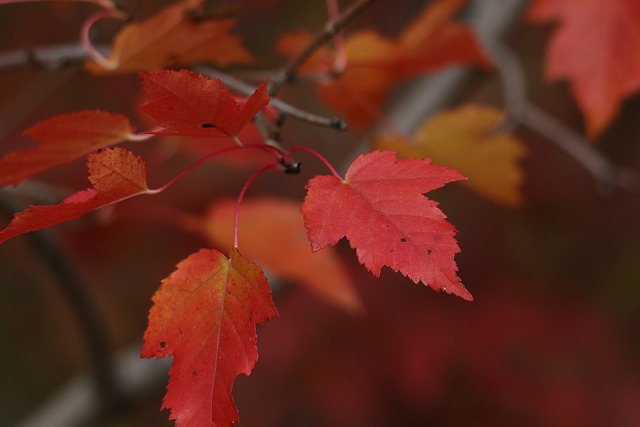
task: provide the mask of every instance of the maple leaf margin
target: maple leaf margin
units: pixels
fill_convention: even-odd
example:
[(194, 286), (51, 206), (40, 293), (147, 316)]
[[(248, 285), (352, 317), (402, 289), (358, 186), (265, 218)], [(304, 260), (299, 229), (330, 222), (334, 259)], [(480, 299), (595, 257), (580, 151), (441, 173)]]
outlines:
[(436, 203), (423, 195), (452, 181), (464, 179), (463, 175), (452, 169), (431, 164), (430, 159), (398, 159), (396, 151), (375, 151), (360, 156), (353, 161), (343, 180), (336, 176), (316, 176), (309, 181), (302, 209), (313, 251), (334, 245), (345, 236), (356, 252), (359, 262), (378, 278), (383, 265), (408, 277), (416, 283), (421, 282), (436, 290), (443, 290), (467, 300), (472, 300), (472, 296), (459, 280), (454, 256), (460, 250), (454, 238), (456, 232)]

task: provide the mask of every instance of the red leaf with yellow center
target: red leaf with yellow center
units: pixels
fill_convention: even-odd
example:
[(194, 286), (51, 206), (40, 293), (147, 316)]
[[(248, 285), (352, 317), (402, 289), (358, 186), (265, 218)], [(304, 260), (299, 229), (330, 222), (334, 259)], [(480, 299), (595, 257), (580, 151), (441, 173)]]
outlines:
[(150, 311), (148, 328), (145, 333), (141, 356), (148, 358), (173, 356), (167, 393), (164, 398), (163, 409), (171, 408), (171, 419), (176, 419), (176, 427), (226, 427), (239, 420), (237, 410), (231, 394), (232, 386), (238, 374), (250, 375), (258, 356), (256, 344), (256, 325), (279, 315), (272, 300), (269, 286), (260, 268), (246, 260), (236, 249), (232, 249), (228, 259), (219, 251), (203, 249), (179, 263), (176, 269), (163, 283), (153, 298), (154, 304)]

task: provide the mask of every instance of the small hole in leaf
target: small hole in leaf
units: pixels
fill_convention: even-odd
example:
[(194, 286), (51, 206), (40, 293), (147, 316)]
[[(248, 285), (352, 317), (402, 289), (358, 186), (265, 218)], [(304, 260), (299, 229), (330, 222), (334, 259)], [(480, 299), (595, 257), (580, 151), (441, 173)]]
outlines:
[(403, 237), (403, 238), (400, 239), (400, 241), (404, 243), (405, 241), (406, 243), (407, 239)]
[(162, 341), (161, 343), (160, 341), (160, 346), (161, 348), (165, 348), (166, 346), (166, 342)]
[(203, 128), (214, 128), (215, 126), (213, 124), (209, 123), (205, 123), (200, 126)]
[(432, 251), (431, 249), (427, 249), (427, 254), (430, 255), (431, 255)]

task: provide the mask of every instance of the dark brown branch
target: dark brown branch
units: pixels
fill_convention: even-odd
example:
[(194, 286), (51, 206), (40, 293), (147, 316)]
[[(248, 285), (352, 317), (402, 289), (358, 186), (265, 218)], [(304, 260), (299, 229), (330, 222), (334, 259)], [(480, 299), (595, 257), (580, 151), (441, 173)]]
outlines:
[(347, 25), (359, 14), (367, 7), (371, 5), (375, 0), (359, 0), (348, 9), (336, 20), (330, 20), (326, 25), (323, 31), (316, 36), (300, 53), (287, 64), (283, 68), (274, 79), (269, 86), (269, 93), (274, 94), (287, 82), (292, 80), (298, 72), (300, 67), (319, 49), (331, 41), (335, 35)]
[[(325, 117), (316, 115), (297, 108), (277, 98), (271, 98), (270, 104), (279, 111), (301, 121), (318, 126), (331, 128), (341, 131), (347, 130), (347, 125), (340, 117)], [(252, 94), (256, 88), (233, 76), (215, 69), (199, 67), (197, 70), (210, 77), (217, 78), (234, 91), (248, 96)]]
[[(110, 342), (105, 324), (87, 283), (71, 260), (71, 257), (65, 247), (47, 230), (41, 230), (25, 236), (33, 252), (44, 265), (49, 269), (56, 281), (60, 291), (68, 303), (75, 317), (83, 339), (86, 345), (92, 369), (92, 375), (96, 392), (105, 409), (120, 403), (120, 395), (114, 369)], [(0, 194), (0, 208), (3, 212), (8, 213), (18, 210), (8, 198)]]

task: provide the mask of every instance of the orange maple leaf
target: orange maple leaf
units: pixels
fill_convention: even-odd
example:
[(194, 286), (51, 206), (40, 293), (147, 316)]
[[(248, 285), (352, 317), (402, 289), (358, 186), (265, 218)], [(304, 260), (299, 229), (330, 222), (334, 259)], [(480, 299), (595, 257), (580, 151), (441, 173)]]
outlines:
[(176, 269), (163, 283), (153, 298), (154, 304), (150, 311), (148, 328), (145, 333), (141, 356), (147, 358), (173, 356), (169, 385), (161, 408), (171, 408), (171, 419), (176, 419), (176, 427), (226, 427), (239, 420), (236, 406), (231, 395), (231, 390), (236, 377), (241, 373), (249, 375), (254, 366), (258, 356), (256, 344), (256, 325), (279, 315), (272, 300), (270, 289), (261, 269), (248, 261), (235, 249), (231, 250), (229, 259), (216, 250), (203, 249), (179, 263)]
[[(354, 284), (332, 248), (315, 253), (311, 251), (299, 203), (271, 197), (263, 197), (256, 199), (244, 199), (240, 211), (239, 227), (240, 247), (244, 255), (262, 265), (266, 270), (283, 279), (288, 280), (311, 291), (331, 303), (352, 312), (360, 311), (361, 305)], [(214, 203), (201, 223), (201, 228), (206, 236), (219, 247), (229, 248), (233, 240), (233, 229), (236, 200), (224, 199)]]
[(87, 62), (86, 67), (95, 74), (112, 73), (127, 73), (142, 70), (184, 66), (202, 62), (211, 62), (221, 67), (233, 64), (248, 64), (254, 61), (252, 56), (243, 46), (239, 37), (230, 33), (236, 23), (232, 19), (196, 21), (187, 18), (185, 11), (191, 1), (185, 1), (167, 7), (143, 22), (126, 25), (116, 37), (112, 53), (102, 65), (92, 61)]
[[(388, 39), (371, 30), (362, 31), (346, 38), (345, 45), (347, 60), (346, 68), (339, 78), (322, 82), (318, 87), (318, 92), (323, 102), (339, 111), (344, 116), (351, 126), (360, 127), (370, 124), (372, 116), (368, 110), (372, 108), (378, 109), (384, 100), (389, 89), (398, 82), (444, 66), (456, 64), (469, 64), (489, 68), (490, 62), (476, 41), (471, 30), (468, 26), (454, 22), (453, 17), (467, 0), (437, 0), (428, 4), (420, 15), (395, 39)], [(332, 68), (333, 56), (328, 48), (324, 48), (311, 57), (309, 61), (300, 69), (301, 73), (326, 75)], [(277, 49), (283, 56), (292, 57), (301, 51), (311, 40), (310, 36), (300, 32), (283, 36), (278, 42)]]
[(572, 92), (586, 119), (587, 134), (591, 139), (600, 135), (618, 113), (623, 100), (640, 90), (640, 3), (636, 0), (536, 0), (528, 11), (528, 17), (531, 21), (540, 22), (555, 20), (559, 21), (559, 25), (552, 36), (547, 53), (546, 75), (549, 80), (569, 79)]

